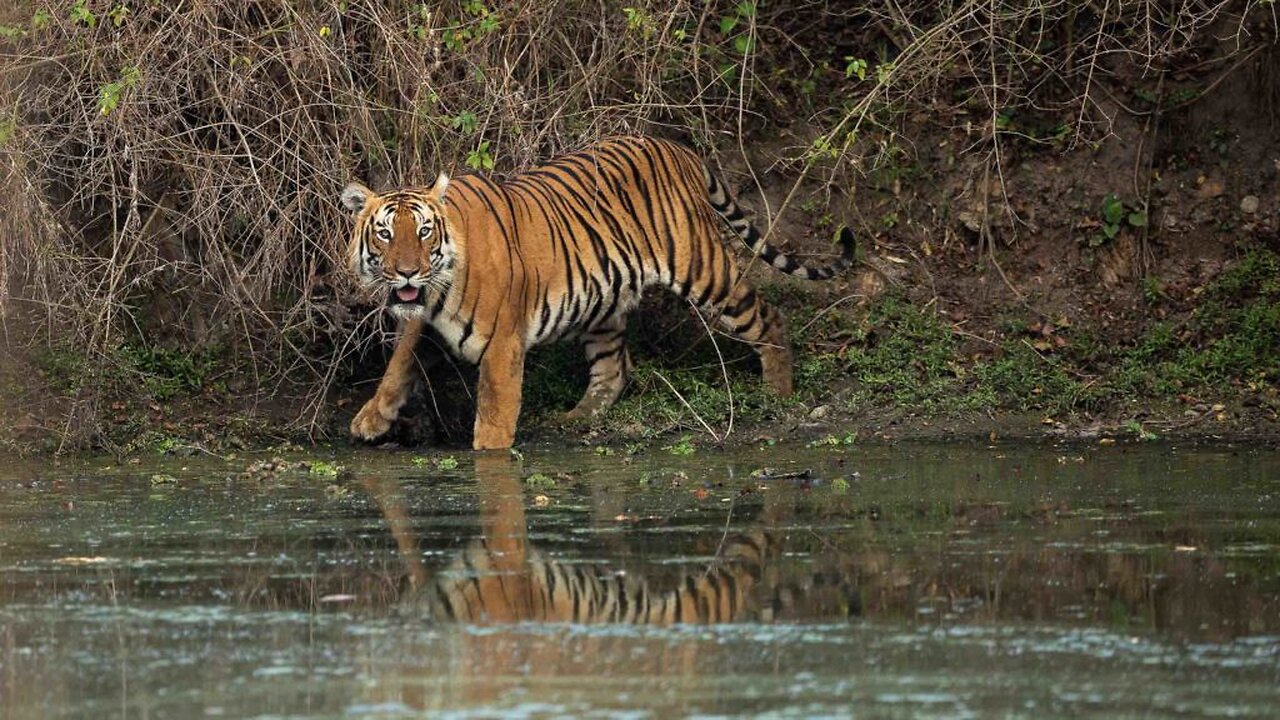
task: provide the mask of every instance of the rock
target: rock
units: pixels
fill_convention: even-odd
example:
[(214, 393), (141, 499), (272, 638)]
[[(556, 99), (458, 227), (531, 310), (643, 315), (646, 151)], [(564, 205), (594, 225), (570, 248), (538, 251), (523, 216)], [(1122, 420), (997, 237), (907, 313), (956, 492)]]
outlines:
[(1257, 212), (1260, 205), (1260, 201), (1258, 197), (1253, 195), (1248, 195), (1241, 199), (1239, 207), (1241, 211), (1246, 214), (1253, 214)]
[(826, 416), (829, 411), (829, 405), (820, 405), (813, 408), (809, 413), (809, 417), (812, 419), (820, 419)]

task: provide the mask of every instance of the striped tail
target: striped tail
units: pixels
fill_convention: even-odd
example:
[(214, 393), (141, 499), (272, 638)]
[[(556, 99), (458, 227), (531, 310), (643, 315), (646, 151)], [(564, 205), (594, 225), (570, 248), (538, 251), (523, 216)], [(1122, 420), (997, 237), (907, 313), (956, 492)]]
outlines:
[(791, 275), (811, 280), (826, 280), (848, 268), (854, 262), (856, 251), (856, 240), (847, 226), (841, 229), (839, 240), (842, 250), (841, 257), (826, 265), (819, 267), (806, 266), (766, 242), (760, 235), (752, 223), (743, 214), (719, 179), (704, 165), (703, 170), (708, 196), (713, 207), (729, 225), (751, 251), (778, 270)]

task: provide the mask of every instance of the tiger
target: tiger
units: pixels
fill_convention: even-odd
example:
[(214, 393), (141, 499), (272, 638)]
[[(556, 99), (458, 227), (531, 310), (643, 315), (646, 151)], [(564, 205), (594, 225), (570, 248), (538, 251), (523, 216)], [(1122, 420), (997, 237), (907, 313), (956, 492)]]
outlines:
[[(687, 573), (668, 585), (650, 583), (646, 578), (595, 564), (563, 563), (552, 560), (531, 544), (516, 556), (492, 550), (485, 538), (473, 541), (424, 586), (408, 596), (401, 611), (444, 623), (483, 624), (529, 622), (588, 624), (629, 624), (667, 626), (678, 624), (721, 624), (766, 618), (773, 608), (773, 597), (761, 601), (759, 587), (767, 558), (776, 553), (777, 543), (771, 534), (755, 532), (730, 536), (718, 560), (702, 571)], [(779, 593), (775, 598), (781, 603), (787, 596)]]
[(849, 618), (861, 613), (858, 590), (839, 574), (817, 572), (802, 581), (779, 581), (775, 567), (784, 550), (775, 507), (761, 525), (725, 535), (710, 565), (661, 582), (596, 563), (565, 563), (548, 556), (530, 540), (522, 486), (510, 457), (481, 454), (475, 463), (481, 535), (465, 544), (444, 567), (432, 572), (425, 567), (401, 486), (385, 477), (363, 477), (361, 483), (380, 508), (406, 567), (407, 590), (399, 603), (399, 612), (439, 623), (492, 625), (526, 622), (593, 624), (671, 625), (785, 621), (796, 618)]
[(355, 218), (347, 254), (351, 271), (367, 287), (385, 292), (386, 303), (402, 328), (377, 390), (352, 419), (349, 432), (358, 440), (374, 440), (388, 432), (413, 387), (413, 349), (429, 324), (453, 354), (479, 366), (473, 448), (502, 450), (512, 445), (520, 412), (525, 353), (531, 348), (562, 339), (579, 338), (589, 366), (588, 387), (565, 419), (590, 418), (608, 409), (620, 396), (633, 365), (623, 340), (627, 319), (647, 288), (661, 285), (715, 317), (730, 334), (753, 345), (761, 361), (764, 382), (779, 397), (793, 393), (792, 356), (784, 317), (749, 285), (720, 237), (725, 223), (760, 258), (782, 272), (812, 280), (830, 279), (853, 263), (857, 244), (847, 226), (840, 231), (841, 256), (823, 267), (807, 267), (768, 243), (743, 213), (722, 183), (693, 151), (675, 142), (648, 137), (617, 137), (555, 159), (501, 181), (479, 174), (439, 175), (432, 187), (408, 187), (377, 193), (357, 181), (344, 187), (340, 202)]
[(408, 593), (400, 610), (438, 623), (491, 624), (530, 622), (594, 625), (613, 624), (656, 626), (791, 622), (799, 620), (847, 620), (861, 615), (861, 597), (848, 579), (831, 572), (815, 572), (799, 581), (770, 582), (768, 561), (777, 559), (780, 545), (775, 534), (758, 530), (728, 536), (723, 550), (710, 565), (662, 583), (595, 563), (562, 563), (548, 557), (534, 546), (526, 549), (522, 565), (514, 567), (483, 540), (473, 541), (424, 586)]

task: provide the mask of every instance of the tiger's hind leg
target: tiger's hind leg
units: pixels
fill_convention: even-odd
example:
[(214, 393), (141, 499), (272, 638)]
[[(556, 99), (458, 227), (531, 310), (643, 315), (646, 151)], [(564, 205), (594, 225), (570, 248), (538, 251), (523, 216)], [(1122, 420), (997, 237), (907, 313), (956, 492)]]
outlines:
[(584, 419), (598, 415), (613, 405), (623, 391), (629, 374), (633, 367), (624, 339), (626, 323), (625, 316), (608, 320), (583, 335), (583, 346), (586, 358), (590, 366), (588, 387), (577, 405), (564, 416), (566, 420)]
[[(786, 398), (793, 393), (792, 353), (785, 319), (777, 309), (765, 302), (745, 280), (731, 263), (726, 263), (727, 271), (718, 278), (712, 277), (700, 283), (695, 282), (684, 294), (718, 320), (719, 324), (735, 337), (752, 345), (761, 360), (763, 380), (776, 395)], [(718, 302), (707, 300), (718, 296), (724, 298)]]

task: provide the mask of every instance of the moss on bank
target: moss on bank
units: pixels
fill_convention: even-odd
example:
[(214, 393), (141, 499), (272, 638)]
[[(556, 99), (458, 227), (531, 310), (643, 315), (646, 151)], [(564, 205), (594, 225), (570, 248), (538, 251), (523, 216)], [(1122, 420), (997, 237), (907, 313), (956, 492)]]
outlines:
[[(803, 419), (821, 405), (826, 408), (813, 419), (853, 418), (882, 412), (905, 412), (937, 420), (977, 413), (1038, 413), (1048, 421), (1100, 416), (1132, 430), (1134, 417), (1171, 412), (1199, 402), (1254, 405), (1274, 420), (1280, 372), (1280, 256), (1268, 250), (1253, 249), (1202, 290), (1198, 304), (1178, 319), (1153, 322), (1134, 340), (1115, 343), (1090, 328), (1062, 327), (1049, 336), (1012, 325), (1000, 336), (977, 343), (981, 351), (969, 352), (975, 339), (938, 315), (895, 294), (887, 294), (865, 308), (816, 315), (792, 312), (796, 355), (796, 396), (782, 401), (764, 391), (753, 364), (733, 347), (723, 368), (709, 342), (676, 366), (642, 356), (627, 394), (609, 414), (592, 424), (596, 434), (648, 438), (679, 430), (723, 432), (732, 420), (738, 427), (768, 424), (781, 418)], [(562, 354), (553, 353), (529, 374), (529, 415), (537, 423), (574, 404), (586, 374), (572, 347), (564, 346)], [(768, 288), (776, 301), (793, 291)]]

